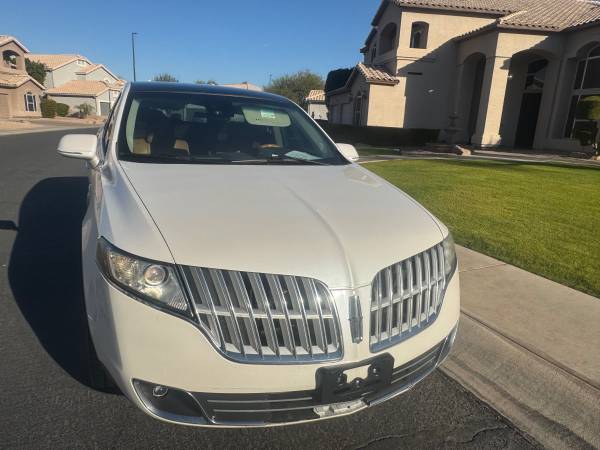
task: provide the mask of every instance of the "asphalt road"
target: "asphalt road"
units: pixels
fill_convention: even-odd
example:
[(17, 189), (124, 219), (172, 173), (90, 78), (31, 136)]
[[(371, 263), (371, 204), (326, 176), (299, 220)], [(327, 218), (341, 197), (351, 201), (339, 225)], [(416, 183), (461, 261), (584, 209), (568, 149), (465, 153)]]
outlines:
[(0, 137), (0, 448), (220, 448), (367, 448), (371, 449), (404, 448), (528, 449), (539, 448), (492, 409), (438, 371), (410, 392), (390, 402), (348, 417), (299, 426), (244, 430), (208, 430), (168, 425), (148, 417), (122, 396), (94, 391), (89, 387), (82, 363), (86, 355), (82, 344), (85, 322), (82, 308), (79, 253), (80, 237), (80, 222), (84, 212), (87, 180), (82, 163), (57, 157), (55, 150), (63, 131)]

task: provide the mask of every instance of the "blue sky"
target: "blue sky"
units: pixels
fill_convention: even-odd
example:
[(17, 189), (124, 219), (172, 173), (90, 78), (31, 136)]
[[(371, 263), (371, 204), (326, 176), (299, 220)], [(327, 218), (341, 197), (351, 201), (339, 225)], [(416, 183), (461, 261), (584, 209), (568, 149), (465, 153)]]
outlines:
[(324, 76), (332, 69), (354, 65), (360, 58), (359, 50), (368, 34), (371, 20), (379, 4), (379, 0), (229, 0), (143, 1), (86, 1), (51, 2), (34, 0), (27, 2), (27, 14), (19, 7), (3, 8), (0, 17), (0, 34), (15, 35), (32, 53), (81, 53), (95, 62), (106, 64), (116, 74), (132, 80), (130, 32), (138, 32), (136, 48), (138, 80), (146, 80), (158, 73), (168, 71), (182, 81), (213, 78), (220, 83), (248, 81), (258, 84), (267, 84), (271, 73), (273, 77), (303, 69), (310, 69)]

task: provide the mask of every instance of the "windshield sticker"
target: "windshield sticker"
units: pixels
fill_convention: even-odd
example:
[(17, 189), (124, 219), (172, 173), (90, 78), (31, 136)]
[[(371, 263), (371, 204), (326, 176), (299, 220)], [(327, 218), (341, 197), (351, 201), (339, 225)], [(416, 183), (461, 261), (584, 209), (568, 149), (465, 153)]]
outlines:
[(276, 119), (276, 115), (274, 111), (262, 110), (261, 111), (261, 117), (264, 119)]
[(282, 127), (287, 127), (291, 125), (291, 120), (289, 115), (284, 110), (270, 109), (266, 109), (258, 107), (248, 106), (242, 106), (242, 112), (247, 123), (259, 126)]

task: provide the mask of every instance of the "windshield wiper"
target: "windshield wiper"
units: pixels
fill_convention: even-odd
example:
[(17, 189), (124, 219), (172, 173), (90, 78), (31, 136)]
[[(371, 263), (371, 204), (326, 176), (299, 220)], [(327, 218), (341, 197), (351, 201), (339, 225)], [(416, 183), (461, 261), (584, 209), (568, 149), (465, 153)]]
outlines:
[(265, 160), (269, 164), (273, 163), (277, 163), (281, 162), (284, 163), (289, 162), (293, 162), (302, 163), (310, 165), (322, 165), (324, 166), (329, 164), (323, 162), (301, 158), (294, 157), (286, 155), (281, 155), (279, 156), (273, 156)]
[(142, 161), (150, 163), (157, 163), (161, 162), (165, 163), (176, 162), (185, 162), (193, 164), (228, 164), (233, 162), (227, 159), (221, 158), (200, 157), (192, 155), (179, 155), (168, 153), (156, 153), (158, 154), (144, 155), (132, 155), (128, 159), (132, 161)]

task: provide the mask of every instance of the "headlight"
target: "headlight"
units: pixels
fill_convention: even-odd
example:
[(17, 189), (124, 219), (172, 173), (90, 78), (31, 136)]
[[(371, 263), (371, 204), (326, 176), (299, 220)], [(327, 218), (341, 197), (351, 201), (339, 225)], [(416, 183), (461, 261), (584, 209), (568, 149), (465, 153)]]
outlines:
[(97, 259), (103, 274), (113, 283), (137, 299), (150, 304), (191, 318), (192, 314), (190, 308), (180, 284), (178, 275), (175, 267), (169, 264), (150, 261), (129, 254), (114, 247), (103, 238), (98, 240)]
[(449, 233), (442, 243), (444, 253), (445, 271), (446, 283), (450, 280), (454, 274), (457, 268), (457, 260), (454, 241), (451, 234)]

